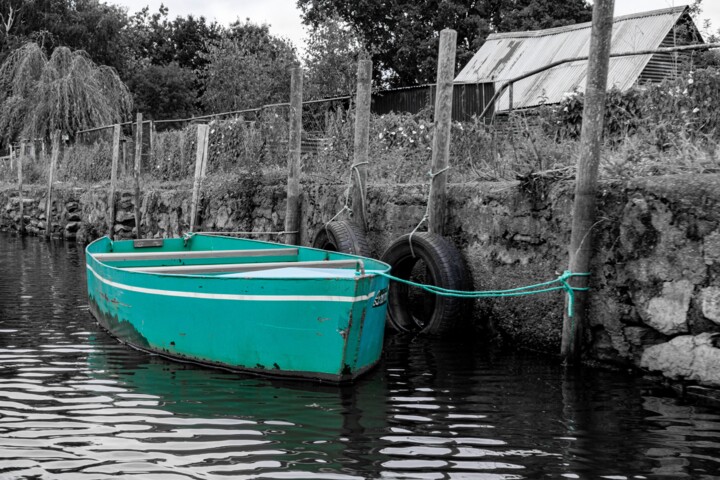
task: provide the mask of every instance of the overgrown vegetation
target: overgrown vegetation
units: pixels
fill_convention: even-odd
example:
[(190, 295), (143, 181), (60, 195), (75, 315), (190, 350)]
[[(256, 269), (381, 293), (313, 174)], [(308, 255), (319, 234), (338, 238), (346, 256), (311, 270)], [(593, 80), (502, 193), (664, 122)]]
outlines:
[[(605, 145), (602, 153), (601, 176), (605, 178), (629, 178), (652, 175), (720, 172), (720, 114), (713, 106), (712, 99), (720, 97), (720, 72), (712, 68), (689, 73), (675, 79), (622, 92), (614, 90), (608, 94), (605, 124)], [(515, 180), (537, 175), (572, 178), (578, 157), (584, 95), (570, 92), (561, 103), (497, 118), (492, 125), (479, 120), (452, 125), (450, 182)], [(262, 109), (257, 115), (210, 122), (208, 176), (219, 179), (234, 176), (285, 175), (288, 152), (287, 108)], [(431, 110), (416, 115), (392, 114), (371, 117), (369, 180), (374, 183), (428, 183), (433, 133)], [(354, 130), (354, 110), (342, 101), (304, 108), (303, 175), (306, 179), (330, 183), (348, 182), (353, 156)], [(143, 156), (145, 181), (192, 181), (196, 156), (197, 126), (189, 125), (183, 129), (157, 133), (152, 154)], [(89, 145), (75, 144), (67, 149), (61, 162), (59, 180), (92, 183), (109, 179), (110, 145), (108, 137)], [(13, 180), (12, 174), (4, 161), (0, 166), (0, 175)], [(128, 161), (131, 166), (133, 147), (128, 147)]]

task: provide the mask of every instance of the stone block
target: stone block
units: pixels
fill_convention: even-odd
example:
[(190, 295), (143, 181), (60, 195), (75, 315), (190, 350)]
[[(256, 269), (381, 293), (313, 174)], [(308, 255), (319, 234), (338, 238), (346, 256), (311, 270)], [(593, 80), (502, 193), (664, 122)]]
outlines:
[(720, 287), (707, 287), (701, 291), (701, 306), (703, 315), (708, 319), (719, 325), (720, 325)]
[(229, 208), (225, 206), (221, 206), (218, 210), (216, 215), (215, 222), (215, 227), (222, 229), (227, 226), (230, 219), (230, 213)]
[(682, 280), (674, 282), (668, 282), (664, 283), (661, 296), (653, 298), (649, 301), (647, 308), (647, 314), (644, 319), (647, 324), (664, 334), (669, 335), (688, 332), (687, 315), (694, 286), (689, 280)]
[(129, 224), (127, 223), (134, 224), (135, 220), (134, 212), (125, 210), (121, 210), (116, 213), (115, 219), (116, 223)]
[(720, 338), (718, 334), (706, 332), (696, 336), (685, 335), (677, 337), (668, 342), (647, 348), (643, 353), (640, 364), (642, 368), (660, 372), (666, 377), (675, 380), (691, 380), (707, 386), (720, 387), (720, 348), (717, 348)]
[(704, 259), (706, 264), (709, 265), (716, 264), (720, 263), (720, 231), (714, 231), (705, 237), (703, 242), (704, 246)]

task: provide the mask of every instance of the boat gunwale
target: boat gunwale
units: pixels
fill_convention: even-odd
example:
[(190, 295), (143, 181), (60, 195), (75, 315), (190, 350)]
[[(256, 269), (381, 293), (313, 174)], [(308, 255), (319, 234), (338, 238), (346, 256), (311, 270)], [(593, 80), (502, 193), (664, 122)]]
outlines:
[[(353, 276), (301, 277), (265, 277), (261, 278), (245, 277), (231, 277), (214, 274), (193, 274), (148, 272), (137, 270), (131, 270), (126, 267), (112, 265), (96, 259), (93, 253), (89, 251), (91, 246), (106, 239), (112, 244), (116, 243), (106, 235), (93, 241), (85, 249), (86, 257), (90, 257), (95, 264), (112, 271), (130, 275), (130, 278), (151, 278), (156, 277), (160, 279), (199, 279), (216, 281), (220, 280), (231, 281), (295, 281), (317, 280), (348, 281), (355, 282), (360, 279), (379, 276), (380, 273), (389, 273), (392, 267), (384, 262), (372, 258), (339, 252), (330, 252), (312, 247), (296, 246), (298, 252), (303, 249), (321, 252), (336, 254), (348, 259), (359, 260), (369, 260), (384, 267), (382, 270), (375, 268), (363, 268), (364, 273)], [(246, 241), (258, 244), (279, 246), (278, 251), (285, 246), (281, 244), (252, 239), (248, 239), (216, 235), (208, 235), (194, 234), (206, 237), (223, 238)], [(237, 265), (251, 265), (252, 261), (247, 263), (240, 263)], [(336, 270), (351, 270), (340, 268)], [(86, 261), (86, 267), (90, 265)]]

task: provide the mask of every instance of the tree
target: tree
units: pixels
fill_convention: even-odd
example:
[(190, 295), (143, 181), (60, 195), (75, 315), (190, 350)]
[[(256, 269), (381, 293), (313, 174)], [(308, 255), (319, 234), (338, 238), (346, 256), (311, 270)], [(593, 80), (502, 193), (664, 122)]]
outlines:
[(373, 61), (375, 80), (387, 86), (403, 86), (435, 82), (439, 32), (446, 27), (457, 30), (457, 68), (463, 67), (480, 47), (489, 33), (513, 30), (520, 27), (527, 29), (539, 29), (551, 24), (555, 26), (584, 22), (591, 19), (591, 7), (583, 0), (444, 0), (397, 0), (393, 2), (378, 0), (359, 0), (352, 2), (341, 0), (298, 0), (305, 24), (317, 29), (326, 19), (336, 16), (350, 26), (369, 52)]
[(195, 114), (197, 98), (196, 94), (197, 80), (195, 73), (190, 69), (181, 67), (177, 62), (172, 62), (166, 65), (149, 65), (142, 69), (138, 69), (128, 82), (128, 86), (133, 93), (134, 103), (137, 110), (143, 112), (147, 112), (152, 119), (167, 119), (186, 118)]
[[(123, 43), (129, 62), (124, 74), (135, 99), (137, 108), (150, 117), (157, 119), (184, 116), (183, 112), (196, 112), (199, 105), (199, 99), (204, 91), (203, 79), (209, 45), (220, 39), (222, 28), (216, 22), (208, 23), (204, 17), (178, 17), (172, 21), (167, 18), (168, 9), (162, 5), (157, 12), (151, 14), (147, 6), (130, 17), (128, 25), (123, 34)], [(169, 95), (166, 101), (157, 96), (162, 94)]]
[(501, 16), (497, 28), (498, 32), (524, 31), (553, 28), (591, 20), (591, 10), (584, 1), (531, 0), (514, 0), (511, 8), (507, 9)]
[(129, 18), (127, 27), (124, 33), (123, 42), (125, 47), (136, 61), (141, 61), (156, 65), (167, 65), (174, 61), (181, 67), (195, 70), (204, 68), (205, 63), (201, 55), (208, 52), (207, 47), (211, 42), (219, 40), (222, 32), (222, 27), (215, 22), (208, 23), (204, 16), (196, 17), (191, 15), (184, 17), (177, 17), (172, 21), (168, 19), (168, 8), (162, 5), (158, 11), (151, 14), (147, 6)]
[(308, 98), (321, 98), (349, 94), (356, 88), (357, 61), (363, 50), (360, 43), (354, 33), (336, 17), (332, 17), (325, 20), (309, 32), (309, 36), (304, 61), (307, 71), (307, 79), (304, 85), (304, 95)]
[(215, 112), (254, 108), (266, 104), (287, 101), (289, 97), (290, 85), (290, 67), (297, 63), (297, 56), (294, 48), (288, 40), (270, 35), (268, 25), (256, 25), (247, 20), (245, 23), (235, 22), (219, 41), (211, 45), (208, 53), (201, 56), (208, 62), (204, 76), (205, 91), (201, 99), (206, 109)]
[(50, 55), (57, 46), (66, 46), (74, 50), (84, 50), (97, 63), (114, 67), (121, 71), (125, 60), (122, 50), (121, 33), (127, 22), (127, 16), (124, 10), (117, 6), (101, 3), (97, 0), (0, 0), (0, 9), (4, 25), (2, 35), (2, 49), (0, 53), (0, 61), (4, 59), (11, 51), (30, 41), (37, 43)]
[(132, 106), (129, 92), (118, 76), (114, 69), (94, 64), (84, 51), (72, 51), (65, 47), (56, 47), (49, 59), (36, 43), (28, 43), (12, 53), (0, 67), (0, 136), (7, 141), (13, 141), (21, 137), (29, 138), (48, 137), (56, 128), (71, 135), (78, 130), (119, 122), (129, 112)]

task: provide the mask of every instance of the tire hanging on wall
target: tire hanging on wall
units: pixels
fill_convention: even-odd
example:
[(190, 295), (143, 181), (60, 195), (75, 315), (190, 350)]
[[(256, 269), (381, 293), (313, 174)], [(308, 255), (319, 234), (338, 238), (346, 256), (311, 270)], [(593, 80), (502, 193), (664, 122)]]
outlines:
[(371, 256), (371, 252), (363, 228), (356, 224), (348, 221), (333, 221), (320, 229), (313, 239), (312, 246), (320, 249), (369, 257)]
[[(392, 266), (391, 274), (402, 279), (408, 279), (423, 273), (424, 277), (419, 283), (429, 284), (449, 289), (460, 290), (470, 290), (470, 285), (464, 261), (459, 251), (450, 241), (439, 235), (428, 233), (414, 233), (412, 237), (412, 251), (409, 242), (409, 235), (404, 235), (393, 242), (382, 255), (382, 260)], [(459, 330), (467, 323), (469, 299), (441, 296), (423, 292), (422, 302), (417, 298), (419, 289), (397, 282), (391, 282), (388, 299), (388, 316), (390, 325), (396, 330), (402, 332), (418, 332), (430, 334), (441, 334)], [(418, 261), (424, 262), (425, 271), (418, 272)]]

